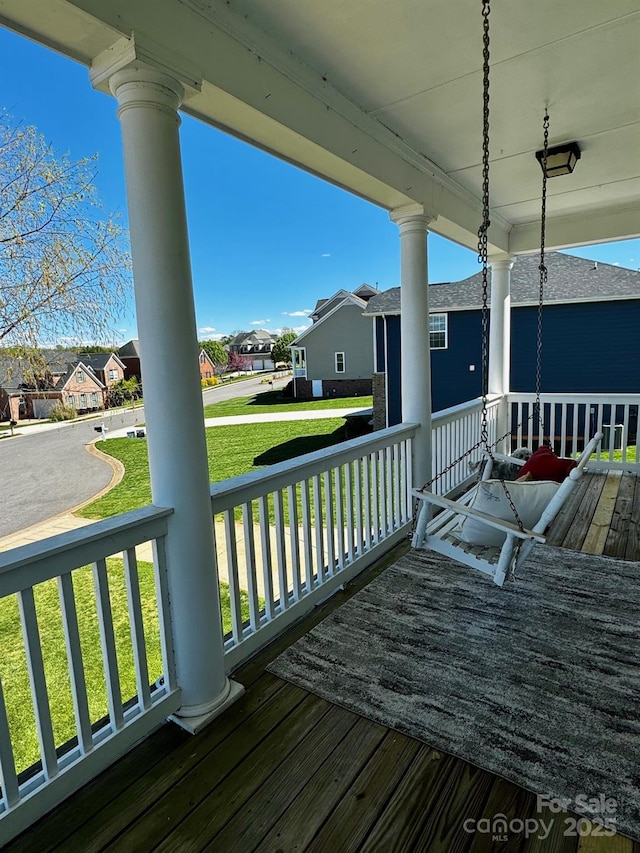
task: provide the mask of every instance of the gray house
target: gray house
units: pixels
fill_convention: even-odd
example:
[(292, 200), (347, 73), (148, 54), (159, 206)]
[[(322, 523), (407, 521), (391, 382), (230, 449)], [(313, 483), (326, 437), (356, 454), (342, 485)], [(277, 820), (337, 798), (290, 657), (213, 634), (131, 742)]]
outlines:
[(242, 356), (246, 363), (248, 368), (254, 370), (271, 370), (275, 367), (271, 356), (271, 352), (277, 336), (266, 330), (259, 329), (257, 330), (239, 332), (230, 342), (228, 346), (229, 352)]
[(294, 396), (301, 399), (316, 397), (336, 397), (368, 395), (372, 390), (373, 339), (370, 319), (363, 315), (370, 299), (379, 294), (379, 290), (367, 284), (363, 284), (354, 291), (340, 290), (328, 299), (319, 299), (311, 316), (313, 325), (299, 335), (291, 346), (294, 382)]

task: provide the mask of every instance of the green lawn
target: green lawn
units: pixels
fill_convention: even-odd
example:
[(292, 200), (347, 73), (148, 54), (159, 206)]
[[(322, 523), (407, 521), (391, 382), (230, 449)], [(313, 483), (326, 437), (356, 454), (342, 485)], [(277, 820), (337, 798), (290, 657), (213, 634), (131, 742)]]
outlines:
[[(40, 759), (16, 595), (0, 599), (0, 671), (18, 773)], [(56, 744), (60, 745), (76, 735), (73, 708), (60, 607), (56, 581), (47, 581), (34, 588), (39, 627)], [(73, 572), (73, 579), (91, 720), (97, 721), (107, 714), (107, 700), (91, 567), (84, 567)], [(123, 566), (122, 559), (112, 558), (107, 561), (108, 576), (123, 700), (127, 700), (136, 694), (136, 687)], [(149, 562), (139, 562), (139, 575), (150, 684), (162, 674), (162, 668), (153, 567)], [(228, 584), (220, 583), (220, 592), (224, 632), (232, 630)], [(247, 596), (242, 594), (242, 618), (249, 618)]]
[(370, 408), (372, 404), (372, 396), (341, 398), (333, 398), (299, 402), (290, 402), (283, 398), (279, 390), (261, 392), (253, 396), (237, 398), (208, 405), (204, 409), (205, 418), (252, 414), (300, 411), (308, 411), (341, 408)]
[[(280, 461), (333, 445), (344, 439), (344, 419), (322, 419), (313, 421), (295, 421), (212, 427), (207, 430), (207, 440), (210, 482), (217, 482)], [(120, 460), (125, 468), (124, 478), (117, 486), (102, 497), (82, 508), (77, 514), (87, 518), (101, 519), (147, 505), (151, 502), (151, 496), (146, 439), (110, 439), (100, 443), (100, 449)], [(176, 430), (176, 458), (180, 457), (180, 442), (186, 439)]]
[[(319, 420), (218, 427), (206, 430), (211, 481), (222, 480), (268, 464), (332, 445), (344, 439), (344, 421), (340, 419)], [(18, 773), (40, 758), (16, 595), (0, 600), (0, 671)], [(61, 613), (56, 581), (49, 581), (34, 588), (47, 683), (52, 710), (55, 741), (58, 746), (76, 735)], [(124, 463), (125, 474), (121, 483), (103, 497), (84, 508), (81, 514), (90, 518), (103, 518), (148, 504), (151, 500), (146, 440), (110, 439), (100, 447)], [(73, 577), (91, 718), (94, 722), (107, 714), (107, 700), (91, 567), (75, 570)], [(107, 561), (110, 593), (123, 698), (124, 702), (136, 694), (135, 676), (122, 559), (112, 558)], [(139, 562), (139, 573), (150, 682), (156, 681), (162, 670), (153, 569), (151, 563)], [(228, 584), (220, 583), (223, 626), (225, 632), (232, 630)], [(249, 616), (247, 595), (242, 593), (242, 615), (246, 620)]]

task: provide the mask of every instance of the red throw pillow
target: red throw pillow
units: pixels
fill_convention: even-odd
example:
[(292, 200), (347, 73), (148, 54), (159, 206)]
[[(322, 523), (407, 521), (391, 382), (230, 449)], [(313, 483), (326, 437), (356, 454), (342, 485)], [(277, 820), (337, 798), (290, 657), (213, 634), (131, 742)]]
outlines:
[(520, 468), (519, 477), (530, 473), (533, 480), (550, 480), (558, 482), (562, 482), (568, 475), (571, 470), (577, 466), (577, 460), (558, 457), (551, 448), (544, 446), (537, 449), (521, 469)]

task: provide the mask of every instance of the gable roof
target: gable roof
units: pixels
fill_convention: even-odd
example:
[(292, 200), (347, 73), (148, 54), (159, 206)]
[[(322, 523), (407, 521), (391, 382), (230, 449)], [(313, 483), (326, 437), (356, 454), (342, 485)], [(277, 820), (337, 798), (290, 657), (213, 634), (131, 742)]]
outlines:
[(240, 332), (230, 341), (229, 346), (233, 347), (237, 346), (262, 344), (275, 342), (276, 336), (265, 330), (260, 329), (247, 332)]
[(83, 353), (78, 357), (82, 360), (83, 364), (91, 368), (94, 372), (97, 370), (105, 370), (107, 365), (111, 358), (114, 358), (124, 371), (125, 366), (118, 356), (115, 352), (109, 352), (107, 353)]
[[(325, 313), (309, 327), (302, 332), (291, 344), (294, 348), (299, 342), (309, 334), (313, 332), (329, 318), (339, 310), (346, 304), (352, 304), (362, 309), (366, 308), (367, 303), (362, 299), (356, 296), (352, 293), (347, 293), (347, 295), (332, 308)], [(333, 301), (333, 296), (329, 301)]]
[[(560, 252), (550, 252), (545, 257), (548, 275), (544, 296), (545, 305), (640, 298), (640, 272), (617, 266), (596, 262)], [(462, 281), (431, 284), (429, 288), (429, 306), (430, 312), (478, 309), (482, 306), (482, 273), (478, 273)], [(538, 304), (539, 278), (539, 258), (535, 255), (517, 257), (511, 272), (511, 307), (534, 305)], [(370, 300), (364, 313), (368, 315), (400, 314), (400, 288), (396, 287), (382, 293)]]
[(314, 310), (309, 316), (311, 320), (315, 323), (317, 322), (337, 305), (352, 294), (351, 292), (345, 289), (341, 289), (329, 297), (318, 301)]
[(120, 347), (116, 353), (121, 357), (140, 358), (140, 351), (138, 339), (132, 339)]
[(357, 288), (352, 292), (357, 296), (365, 301), (367, 301), (374, 296), (380, 293), (379, 289), (370, 285), (366, 283), (363, 283)]
[(78, 370), (82, 369), (87, 378), (96, 385), (99, 389), (103, 389), (106, 387), (87, 364), (80, 360), (74, 364), (69, 364), (66, 372), (59, 384), (56, 386), (56, 390), (60, 390), (64, 389)]

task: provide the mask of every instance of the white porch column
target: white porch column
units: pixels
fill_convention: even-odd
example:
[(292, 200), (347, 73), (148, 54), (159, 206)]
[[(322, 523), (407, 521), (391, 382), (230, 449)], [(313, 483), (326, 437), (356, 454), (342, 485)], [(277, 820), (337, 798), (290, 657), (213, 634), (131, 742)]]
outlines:
[[(507, 257), (491, 260), (491, 291), (488, 378), (488, 390), (490, 394), (508, 395), (510, 388), (510, 361), (511, 339), (510, 310), (511, 303), (510, 294), (510, 273), (514, 262), (512, 257)], [(504, 435), (508, 428), (508, 417), (507, 404), (504, 400), (499, 407), (497, 426), (497, 437)], [(506, 441), (498, 450), (508, 450)]]
[(390, 218), (399, 226), (401, 243), (401, 372), (402, 422), (421, 424), (413, 443), (413, 474), (414, 486), (420, 487), (431, 478), (431, 388), (427, 256), (427, 229), (434, 216), (428, 215), (420, 205), (412, 206), (391, 211)]
[(122, 129), (138, 328), (141, 352), (145, 410), (153, 503), (174, 508), (167, 535), (168, 580), (177, 675), (183, 703), (176, 718), (190, 731), (198, 731), (243, 691), (225, 676), (206, 445), (199, 371), (196, 326), (178, 129), (180, 121), (177, 111), (183, 96), (182, 86), (175, 79), (151, 69), (137, 66), (118, 71), (109, 79), (111, 91), (116, 96)]

